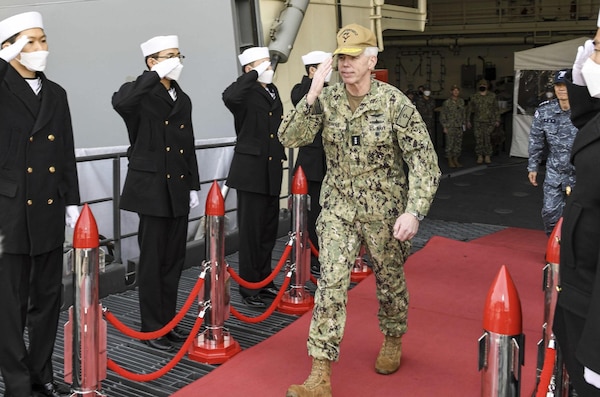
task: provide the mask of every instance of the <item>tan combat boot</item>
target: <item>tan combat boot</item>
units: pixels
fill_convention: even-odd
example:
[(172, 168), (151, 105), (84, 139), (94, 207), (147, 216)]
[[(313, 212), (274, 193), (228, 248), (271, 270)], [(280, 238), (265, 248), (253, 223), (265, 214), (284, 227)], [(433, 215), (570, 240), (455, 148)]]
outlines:
[(448, 164), (450, 168), (456, 168), (456, 162), (455, 164), (454, 158), (450, 157), (448, 157)]
[(477, 159), (476, 163), (478, 164), (482, 164), (483, 162), (483, 157), (482, 155), (478, 155), (477, 158)]
[(375, 369), (377, 373), (386, 375), (394, 373), (399, 369), (401, 357), (401, 337), (386, 336), (376, 361)]
[(313, 358), (311, 373), (309, 375), (302, 385), (293, 385), (287, 390), (286, 397), (332, 397), (330, 374), (331, 376), (331, 361)]
[(485, 160), (484, 160), (486, 164), (490, 164), (491, 163), (491, 159), (489, 155), (486, 155), (485, 158)]
[(459, 163), (458, 157), (454, 157), (454, 162), (457, 168), (459, 168), (463, 166), (460, 162)]

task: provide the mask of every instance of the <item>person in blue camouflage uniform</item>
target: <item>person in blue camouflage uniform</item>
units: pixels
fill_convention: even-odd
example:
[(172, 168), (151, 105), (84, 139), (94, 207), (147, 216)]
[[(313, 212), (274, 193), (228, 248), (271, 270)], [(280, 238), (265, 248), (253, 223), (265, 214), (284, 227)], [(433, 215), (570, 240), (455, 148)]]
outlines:
[[(319, 65), (307, 94), (284, 119), (278, 131), (280, 142), (287, 147), (299, 147), (311, 142), (321, 127), (327, 167), (320, 198), (322, 209), (317, 226), (320, 245), (321, 277), (318, 282), (308, 341), (308, 353), (313, 359), (311, 374), (302, 385), (291, 385), (286, 397), (331, 396), (331, 362), (339, 359), (339, 346), (344, 333), (347, 297), (351, 270), (362, 243), (371, 257), (375, 275), (379, 305), (378, 320), (385, 340), (375, 363), (375, 370), (382, 374), (391, 374), (400, 367), (401, 339), (407, 328), (408, 293), (404, 277), (403, 265), (410, 252), (411, 240), (418, 231), (419, 222), (428, 211), (439, 183), (440, 173), (434, 148), (423, 120), (409, 99), (393, 86), (371, 79), (371, 73), (377, 62), (377, 44), (373, 32), (359, 25), (351, 24), (341, 29), (337, 36), (338, 69), (343, 82), (323, 88), (325, 78), (332, 69), (332, 59), (328, 58)], [(404, 171), (404, 162), (408, 169), (408, 177)]]
[(478, 82), (478, 92), (471, 96), (467, 109), (467, 128), (471, 129), (471, 115), (473, 115), (473, 130), (476, 143), (475, 150), (477, 157), (477, 164), (481, 164), (485, 161), (486, 164), (491, 163), (491, 157), (493, 152), (493, 148), (491, 140), (494, 129), (500, 125), (500, 114), (495, 93), (488, 91), (488, 82), (483, 79)]
[(533, 186), (538, 186), (537, 179), (538, 170), (545, 154), (548, 154), (546, 165), (546, 173), (543, 184), (543, 202), (541, 214), (546, 234), (550, 235), (562, 214), (566, 198), (575, 184), (575, 170), (569, 159), (573, 142), (578, 130), (572, 123), (570, 118), (571, 114), (569, 101), (565, 78), (568, 70), (561, 70), (554, 75), (554, 89), (556, 98), (541, 103), (535, 112), (529, 136), (528, 179)]
[(445, 152), (448, 162), (450, 168), (463, 167), (459, 160), (462, 150), (463, 130), (465, 126), (465, 103), (463, 99), (459, 97), (460, 89), (456, 84), (451, 87), (451, 97), (444, 101), (440, 113), (440, 122), (443, 128), (443, 133), (446, 134), (446, 141)]

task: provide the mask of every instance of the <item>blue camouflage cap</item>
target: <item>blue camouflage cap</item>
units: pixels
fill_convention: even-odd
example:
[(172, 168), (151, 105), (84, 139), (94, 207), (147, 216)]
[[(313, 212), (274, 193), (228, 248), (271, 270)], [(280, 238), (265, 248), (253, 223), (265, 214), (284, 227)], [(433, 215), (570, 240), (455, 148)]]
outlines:
[(566, 83), (566, 76), (569, 71), (568, 69), (563, 69), (565, 70), (560, 70), (555, 73), (554, 78), (553, 80), (554, 84), (559, 83)]

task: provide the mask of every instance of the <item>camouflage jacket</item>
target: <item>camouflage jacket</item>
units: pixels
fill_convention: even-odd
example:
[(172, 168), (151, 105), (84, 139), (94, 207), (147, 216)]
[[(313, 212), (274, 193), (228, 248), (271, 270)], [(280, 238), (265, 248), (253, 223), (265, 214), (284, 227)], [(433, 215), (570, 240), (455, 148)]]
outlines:
[(541, 103), (535, 112), (529, 136), (529, 156), (527, 168), (529, 172), (537, 172), (547, 148), (546, 176), (543, 182), (555, 187), (561, 186), (566, 187), (567, 185), (573, 187), (575, 183), (575, 170), (570, 161), (571, 148), (578, 130), (572, 123), (570, 118), (571, 110), (562, 111), (557, 98)]
[(417, 109), (421, 116), (425, 120), (433, 120), (434, 116), (435, 106), (435, 99), (431, 98), (427, 99), (423, 96), (422, 97), (418, 97), (416, 101), (416, 105)]
[(440, 114), (440, 121), (441, 125), (445, 128), (456, 128), (461, 127), (465, 124), (465, 104), (463, 98), (457, 98), (455, 101), (451, 98), (447, 98), (443, 103)]
[(474, 122), (494, 123), (500, 121), (500, 114), (498, 105), (495, 94), (491, 92), (487, 92), (486, 96), (479, 93), (473, 94), (470, 99), (467, 110), (467, 119), (469, 119), (472, 113), (474, 115)]
[[(321, 127), (327, 162), (327, 173), (323, 182), (320, 201), (324, 211), (328, 210), (349, 221), (359, 220), (368, 221), (396, 217), (404, 211), (415, 212), (425, 215), (428, 211), (438, 186), (440, 175), (436, 154), (423, 120), (409, 99), (393, 86), (372, 79), (370, 90), (353, 114), (350, 108), (343, 83), (325, 87), (313, 106), (308, 105), (305, 97), (285, 117), (278, 131), (280, 142), (287, 147), (299, 147), (311, 142)], [(407, 177), (402, 166), (406, 162), (409, 172)]]

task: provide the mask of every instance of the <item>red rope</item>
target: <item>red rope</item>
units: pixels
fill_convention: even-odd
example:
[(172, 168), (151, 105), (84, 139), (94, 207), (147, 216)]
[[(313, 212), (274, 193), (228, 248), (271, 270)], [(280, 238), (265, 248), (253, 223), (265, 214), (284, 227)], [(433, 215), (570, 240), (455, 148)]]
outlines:
[(317, 280), (313, 274), (310, 274), (310, 281), (316, 286), (317, 284)]
[(232, 268), (228, 267), (227, 270), (231, 276), (239, 285), (248, 289), (259, 289), (264, 287), (271, 283), (275, 278), (279, 272), (286, 262), (289, 256), (293, 246), (289, 243), (286, 247), (278, 264), (271, 274), (266, 278), (262, 281), (258, 282), (249, 282), (242, 279)]
[(108, 321), (118, 330), (127, 336), (142, 340), (146, 340), (155, 339), (164, 336), (178, 324), (189, 310), (191, 306), (196, 300), (204, 282), (204, 277), (199, 277), (194, 287), (180, 311), (172, 320), (159, 330), (148, 332), (142, 332), (134, 330), (123, 323), (119, 320), (106, 308), (103, 309), (103, 313), (107, 321)]
[(316, 257), (317, 259), (319, 256), (319, 251), (317, 250), (312, 242), (312, 241), (309, 240), (309, 243), (312, 255)]
[(202, 315), (198, 317), (191, 332), (177, 354), (169, 361), (166, 366), (154, 372), (146, 374), (137, 374), (125, 369), (110, 359), (107, 360), (107, 367), (123, 377), (134, 381), (143, 382), (154, 380), (164, 375), (176, 365), (186, 353), (197, 335), (203, 322), (203, 312)]
[(551, 341), (546, 349), (545, 353), (544, 362), (541, 374), (540, 379), (535, 397), (545, 397), (548, 391), (549, 385), (552, 377), (555, 364), (556, 352), (553, 341)]
[(251, 323), (255, 324), (265, 320), (274, 312), (282, 298), (290, 283), (291, 275), (292, 274), (288, 274), (284, 280), (283, 284), (277, 296), (274, 300), (269, 308), (262, 314), (256, 317), (249, 317), (244, 315), (239, 312), (232, 306), (230, 306), (230, 311), (237, 319), (247, 323)]

